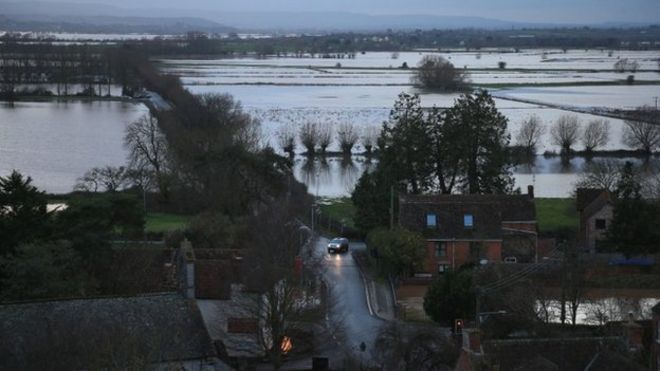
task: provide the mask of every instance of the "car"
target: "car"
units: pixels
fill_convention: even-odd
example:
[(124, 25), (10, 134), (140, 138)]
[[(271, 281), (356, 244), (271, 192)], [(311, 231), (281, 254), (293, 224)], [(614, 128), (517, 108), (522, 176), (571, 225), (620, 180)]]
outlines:
[(331, 240), (328, 244), (327, 249), (329, 254), (335, 253), (339, 253), (348, 252), (349, 248), (349, 241), (347, 238), (337, 237)]

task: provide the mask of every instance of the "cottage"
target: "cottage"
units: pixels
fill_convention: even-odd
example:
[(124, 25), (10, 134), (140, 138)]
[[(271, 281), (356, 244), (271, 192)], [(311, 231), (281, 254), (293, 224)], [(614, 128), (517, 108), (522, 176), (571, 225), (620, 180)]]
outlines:
[(492, 262), (533, 262), (537, 260), (537, 226), (533, 187), (529, 186), (527, 195), (407, 195), (399, 197), (399, 225), (407, 229), (420, 232), (427, 239), (427, 254), (424, 266), (426, 274), (437, 275), (449, 270), (454, 270), (467, 263)]
[(577, 191), (576, 204), (579, 215), (579, 243), (586, 252), (596, 253), (599, 247), (606, 238), (607, 229), (612, 222), (614, 207), (611, 194), (606, 190), (602, 189), (584, 188), (579, 188)]

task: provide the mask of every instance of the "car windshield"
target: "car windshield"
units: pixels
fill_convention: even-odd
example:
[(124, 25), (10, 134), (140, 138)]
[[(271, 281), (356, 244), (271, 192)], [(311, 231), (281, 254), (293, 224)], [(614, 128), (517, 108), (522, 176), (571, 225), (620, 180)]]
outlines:
[(330, 241), (330, 243), (335, 244), (341, 244), (343, 242), (341, 238), (335, 238)]

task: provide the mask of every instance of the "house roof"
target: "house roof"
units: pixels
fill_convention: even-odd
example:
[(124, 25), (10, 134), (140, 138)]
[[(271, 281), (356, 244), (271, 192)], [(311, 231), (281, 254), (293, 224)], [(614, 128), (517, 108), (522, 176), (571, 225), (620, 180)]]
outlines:
[(606, 191), (603, 191), (593, 200), (587, 205), (586, 205), (582, 211), (582, 218), (588, 218), (601, 210), (607, 205), (611, 205), (612, 201), (610, 193)]
[(231, 293), (231, 262), (224, 260), (195, 260), (195, 297), (202, 299), (218, 299), (225, 300), (230, 299)]
[(0, 305), (0, 364), (8, 370), (33, 369), (89, 369), (131, 366), (136, 367), (138, 362), (150, 363), (211, 358), (216, 354), (196, 304), (174, 293), (167, 293), (130, 297), (98, 298), (32, 302)]
[(244, 320), (257, 318), (256, 312), (260, 297), (256, 294), (245, 292), (242, 285), (234, 284), (231, 287), (231, 300), (197, 300), (204, 321), (211, 337), (213, 341), (222, 344), (223, 351), (227, 356), (235, 358), (250, 358), (261, 357), (263, 354), (263, 349), (259, 341), (257, 334), (230, 332), (229, 322), (233, 319)]
[(645, 370), (645, 368), (635, 363), (629, 359), (619, 354), (613, 352), (601, 351), (595, 355), (589, 364), (583, 371), (640, 371)]
[(142, 294), (167, 292), (176, 290), (177, 286), (175, 281), (171, 278), (176, 268), (173, 263), (174, 253), (172, 249), (153, 246), (143, 247), (122, 246), (116, 243), (107, 258), (97, 266), (97, 278), (103, 295), (122, 296), (130, 296)]
[[(449, 239), (502, 239), (501, 222), (528, 221), (535, 221), (536, 215), (534, 199), (527, 195), (404, 195), (399, 198), (399, 223), (409, 229), (422, 231), (428, 238)], [(426, 228), (426, 215), (430, 213), (436, 214), (438, 227), (434, 229)], [(475, 225), (471, 228), (465, 228), (463, 218), (465, 214), (472, 214)]]
[(603, 193), (606, 192), (604, 189), (592, 188), (578, 188), (576, 192), (576, 206), (578, 211), (582, 211), (594, 201)]
[[(626, 351), (625, 343), (621, 337), (589, 337), (587, 338), (546, 338), (494, 340), (484, 342), (483, 347), (486, 358), (491, 366), (498, 365), (501, 370), (511, 370), (524, 369), (525, 364), (534, 359), (543, 359), (548, 366), (555, 364), (560, 370), (569, 371), (584, 371), (594, 359), (597, 354), (610, 352), (614, 353)], [(622, 363), (626, 359), (621, 355)], [(624, 368), (635, 370), (642, 368)]]

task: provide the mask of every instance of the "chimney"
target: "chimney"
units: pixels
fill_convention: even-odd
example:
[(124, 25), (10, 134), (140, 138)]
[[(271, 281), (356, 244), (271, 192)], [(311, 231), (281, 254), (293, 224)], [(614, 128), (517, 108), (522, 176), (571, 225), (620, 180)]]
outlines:
[(529, 199), (534, 199), (534, 186), (532, 185), (528, 185), (528, 196), (531, 198)]
[(479, 354), (481, 353), (481, 348), (480, 331), (474, 327), (470, 329), (463, 329), (462, 336), (463, 344), (462, 349), (468, 352)]

